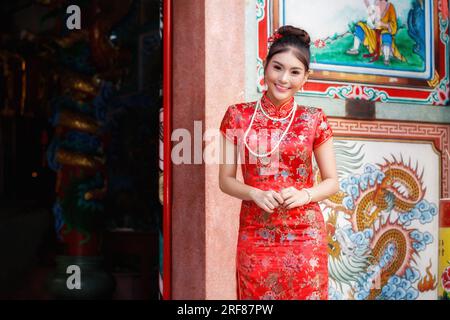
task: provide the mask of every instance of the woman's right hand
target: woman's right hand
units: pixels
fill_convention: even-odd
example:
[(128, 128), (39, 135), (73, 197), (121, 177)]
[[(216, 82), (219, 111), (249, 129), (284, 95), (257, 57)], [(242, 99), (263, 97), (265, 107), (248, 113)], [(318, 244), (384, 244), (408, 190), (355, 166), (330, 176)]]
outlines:
[(274, 209), (276, 208), (284, 202), (283, 197), (277, 192), (272, 190), (266, 191), (258, 189), (254, 189), (250, 191), (250, 196), (253, 201), (262, 209), (267, 212), (272, 213), (273, 213)]

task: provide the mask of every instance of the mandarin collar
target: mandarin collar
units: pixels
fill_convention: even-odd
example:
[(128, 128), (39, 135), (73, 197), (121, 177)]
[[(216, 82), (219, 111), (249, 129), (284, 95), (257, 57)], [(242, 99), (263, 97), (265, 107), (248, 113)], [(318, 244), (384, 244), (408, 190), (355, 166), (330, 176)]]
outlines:
[(278, 117), (286, 117), (292, 109), (294, 104), (294, 97), (292, 97), (287, 101), (281, 105), (279, 106), (275, 106), (267, 95), (267, 91), (264, 91), (263, 95), (261, 99), (261, 106), (264, 110), (269, 116)]

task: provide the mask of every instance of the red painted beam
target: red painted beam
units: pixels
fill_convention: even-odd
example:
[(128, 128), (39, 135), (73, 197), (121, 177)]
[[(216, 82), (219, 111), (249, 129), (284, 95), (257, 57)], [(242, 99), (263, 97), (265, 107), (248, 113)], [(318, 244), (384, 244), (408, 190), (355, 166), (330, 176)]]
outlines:
[(163, 193), (164, 197), (163, 202), (163, 300), (170, 300), (172, 296), (172, 276), (171, 272), (172, 260), (171, 239), (172, 241), (171, 212), (172, 205), (171, 192), (172, 188), (171, 153), (171, 138), (172, 125), (171, 121), (172, 91), (172, 0), (164, 0), (163, 3), (163, 120), (164, 152)]

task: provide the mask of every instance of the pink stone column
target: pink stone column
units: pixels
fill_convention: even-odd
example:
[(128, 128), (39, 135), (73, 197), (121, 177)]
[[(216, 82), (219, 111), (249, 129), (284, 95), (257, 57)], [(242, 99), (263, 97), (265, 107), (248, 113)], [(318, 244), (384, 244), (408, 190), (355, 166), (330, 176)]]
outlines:
[[(203, 165), (183, 164), (181, 165), (173, 165), (172, 174), (172, 299), (205, 299), (206, 284), (205, 282), (206, 274), (205, 213), (205, 169)], [(194, 0), (173, 0), (173, 82), (172, 129), (184, 128), (190, 131), (192, 136), (194, 132), (194, 120), (204, 121), (205, 114), (205, 16), (204, 1)], [(173, 145), (179, 143), (173, 141)]]
[[(194, 121), (202, 121), (202, 130), (218, 128), (228, 105), (244, 101), (245, 73), (245, 1), (239, 0), (173, 0), (173, 84), (172, 129), (185, 128), (189, 130), (192, 136), (192, 161), (194, 161)], [(172, 299), (236, 299), (235, 268), (235, 259), (240, 201), (221, 192), (218, 185), (218, 164), (200, 164), (173, 165), (172, 248)]]
[[(245, 9), (246, 1), (238, 0), (205, 0), (206, 10), (206, 100), (205, 117), (207, 128), (219, 128), (220, 122), (228, 106), (245, 100)], [(239, 215), (241, 200), (226, 195), (218, 188), (218, 165), (206, 165), (205, 175), (206, 211), (206, 299), (236, 299), (235, 261)], [(237, 175), (240, 177), (240, 167)]]

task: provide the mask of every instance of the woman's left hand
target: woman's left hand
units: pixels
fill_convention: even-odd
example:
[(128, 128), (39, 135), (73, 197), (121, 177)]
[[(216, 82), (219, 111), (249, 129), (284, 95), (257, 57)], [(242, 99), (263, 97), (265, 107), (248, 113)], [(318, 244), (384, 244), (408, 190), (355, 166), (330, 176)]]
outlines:
[(297, 207), (303, 206), (304, 205), (308, 202), (309, 198), (307, 192), (303, 190), (299, 190), (294, 187), (287, 187), (289, 188), (282, 189), (280, 193), (284, 200), (283, 204), (281, 205), (285, 208), (290, 209)]

